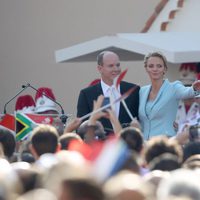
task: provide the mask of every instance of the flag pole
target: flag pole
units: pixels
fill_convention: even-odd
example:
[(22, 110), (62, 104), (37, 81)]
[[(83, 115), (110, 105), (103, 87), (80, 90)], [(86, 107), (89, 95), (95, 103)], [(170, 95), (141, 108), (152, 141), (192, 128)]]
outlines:
[[(118, 89), (118, 87), (121, 81), (122, 81), (128, 70), (129, 69), (125, 69), (114, 81), (115, 84), (114, 84), (119, 95), (120, 94), (121, 95)], [(134, 118), (129, 109), (125, 101), (124, 100), (123, 98), (121, 101), (123, 106), (124, 106), (125, 109), (127, 113), (132, 121), (134, 120)]]

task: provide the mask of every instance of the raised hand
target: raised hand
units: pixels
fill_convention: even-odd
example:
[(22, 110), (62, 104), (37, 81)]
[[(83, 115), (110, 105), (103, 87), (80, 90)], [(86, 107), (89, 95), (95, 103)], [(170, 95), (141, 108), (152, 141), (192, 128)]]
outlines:
[(195, 81), (192, 85), (194, 87), (192, 88), (196, 91), (199, 91), (200, 93), (200, 80)]

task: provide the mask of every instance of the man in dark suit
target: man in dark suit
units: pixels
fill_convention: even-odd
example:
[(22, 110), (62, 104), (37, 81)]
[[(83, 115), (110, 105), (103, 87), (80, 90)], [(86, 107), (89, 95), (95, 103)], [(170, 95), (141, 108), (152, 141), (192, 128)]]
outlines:
[[(99, 95), (103, 95), (108, 97), (112, 88), (116, 88), (112, 85), (114, 80), (121, 72), (119, 56), (113, 52), (109, 51), (105, 51), (100, 53), (97, 57), (98, 70), (101, 76), (101, 81), (97, 84), (86, 88), (81, 90), (79, 95), (77, 107), (77, 117), (81, 117), (93, 111), (93, 102), (97, 99)], [(125, 100), (126, 104), (130, 111), (133, 117), (138, 117), (139, 95), (139, 85), (135, 91), (127, 98)], [(115, 104), (115, 112), (121, 124), (123, 125), (131, 122), (131, 119), (127, 113), (121, 102)], [(131, 88), (137, 85), (123, 81), (122, 80), (118, 89), (122, 95)], [(112, 126), (109, 120), (103, 117), (100, 121), (101, 121), (103, 125), (106, 132), (112, 132)], [(114, 91), (115, 95), (114, 94), (115, 98), (119, 98), (120, 95), (119, 92)]]

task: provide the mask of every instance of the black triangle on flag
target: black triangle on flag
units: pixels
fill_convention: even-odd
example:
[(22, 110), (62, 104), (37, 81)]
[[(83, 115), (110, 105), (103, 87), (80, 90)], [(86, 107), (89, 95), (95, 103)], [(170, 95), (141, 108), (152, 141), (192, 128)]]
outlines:
[(18, 133), (22, 131), (26, 126), (20, 122), (21, 121), (16, 120), (16, 133)]

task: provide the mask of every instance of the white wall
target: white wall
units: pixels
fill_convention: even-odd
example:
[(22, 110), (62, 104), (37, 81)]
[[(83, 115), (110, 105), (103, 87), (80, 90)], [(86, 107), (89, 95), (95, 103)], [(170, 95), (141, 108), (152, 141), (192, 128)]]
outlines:
[[(82, 42), (110, 34), (126, 32), (139, 32), (143, 28), (146, 21), (152, 13), (159, 0), (103, 0), (99, 1), (95, 0), (41, 0), (0, 0), (0, 67), (1, 71), (0, 76), (0, 112), (3, 112), (3, 107), (6, 101), (20, 90), (22, 84), (30, 83), (37, 88), (44, 86), (52, 88), (58, 101), (63, 105), (66, 113), (70, 113), (74, 115), (76, 111), (76, 104), (79, 90), (84, 87), (92, 80), (98, 76), (96, 69), (96, 63), (73, 63), (55, 64), (54, 51), (60, 49)], [(122, 66), (130, 68), (125, 80), (142, 84), (148, 82), (141, 62), (137, 63), (122, 63)], [(15, 100), (7, 106), (8, 113), (14, 111)], [(22, 94), (29, 93), (36, 94), (30, 88)]]
[(183, 7), (177, 12), (174, 20), (170, 23), (169, 24), (167, 28), (167, 31), (189, 31), (200, 32), (200, 28), (199, 24), (200, 14), (199, 10), (200, 8), (200, 0), (186, 0), (188, 1), (184, 1)]
[[(169, 0), (168, 2), (155, 20), (154, 22), (148, 31), (149, 32), (159, 32), (161, 27), (162, 22), (169, 22), (167, 26), (167, 27), (166, 31), (183, 32), (188, 32), (186, 31), (193, 32), (200, 32), (200, 28), (199, 24), (200, 14), (199, 9), (200, 11), (200, 0), (191, 0), (183, 1), (183, 7), (178, 8), (178, 0)], [(172, 10), (177, 10), (173, 19), (169, 19), (169, 15)]]

